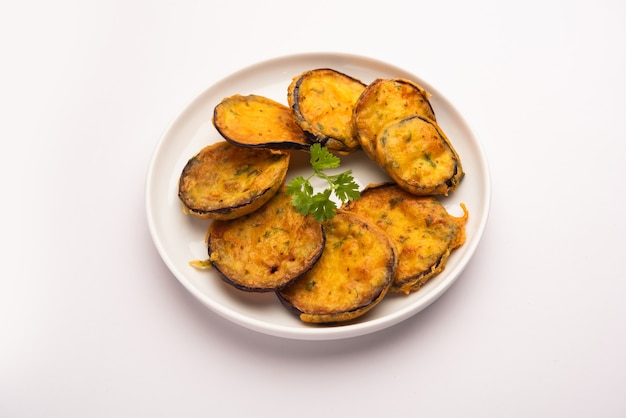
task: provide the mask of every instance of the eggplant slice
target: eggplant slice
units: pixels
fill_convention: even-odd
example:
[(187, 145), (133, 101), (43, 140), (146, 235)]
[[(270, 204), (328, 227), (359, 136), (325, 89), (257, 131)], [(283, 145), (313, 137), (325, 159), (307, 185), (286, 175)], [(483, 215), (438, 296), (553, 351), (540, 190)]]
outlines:
[(379, 228), (359, 217), (347, 212), (338, 212), (334, 218), (324, 224), (326, 239), (324, 251), (320, 259), (312, 269), (293, 283), (280, 290), (277, 294), (282, 303), (304, 322), (330, 324), (346, 322), (361, 316), (376, 306), (388, 292), (394, 276), (397, 264), (396, 250), (393, 244)]
[(366, 86), (363, 82), (333, 69), (324, 68), (307, 71), (293, 78), (288, 88), (288, 101), (294, 115), (296, 123), (308, 134), (310, 143), (318, 142), (326, 146), (329, 150), (344, 154), (350, 153), (360, 148), (354, 129), (352, 118), (355, 103)]
[(232, 219), (253, 212), (267, 202), (277, 191), (284, 182), (289, 164), (291, 154), (287, 151), (245, 148), (233, 145), (224, 140), (204, 148), (187, 162), (180, 176), (178, 196), (182, 203), (184, 212), (202, 219)]
[(369, 84), (358, 99), (354, 109), (353, 120), (355, 132), (361, 147), (370, 158), (376, 160), (375, 153), (376, 136), (390, 122), (412, 115), (419, 115), (435, 121), (436, 117), (433, 109), (429, 101), (430, 94), (422, 87), (410, 80), (399, 78), (385, 79), (379, 78)]
[(398, 265), (391, 291), (408, 294), (417, 290), (431, 278), (444, 270), (451, 251), (465, 243), (465, 227), (468, 217), (468, 212), (465, 205), (461, 204), (464, 214), (461, 218), (450, 215), (437, 199), (431, 196), (416, 196), (391, 183), (369, 186), (362, 191), (360, 199), (344, 205), (343, 209), (362, 217), (375, 224), (382, 229), (396, 246), (398, 253)]
[(293, 113), (289, 107), (263, 96), (255, 95), (235, 95), (224, 99), (215, 107), (212, 122), (220, 134), (229, 142), (244, 147), (257, 147), (279, 149), (296, 149), (303, 150), (308, 149), (310, 145), (305, 133), (295, 122)]
[(209, 261), (226, 282), (241, 290), (258, 292), (273, 291), (286, 285), (307, 271), (317, 262), (323, 251), (325, 239), (322, 225), (309, 216), (304, 216), (298, 213), (291, 203), (291, 197), (281, 188), (268, 203), (253, 213), (233, 220), (221, 221), (214, 221), (209, 228), (208, 243)]
[(400, 187), (416, 195), (447, 195), (456, 189), (464, 175), (460, 158), (447, 137), (435, 121), (421, 116), (411, 116), (389, 123), (378, 135), (376, 141), (376, 159), (381, 166)]

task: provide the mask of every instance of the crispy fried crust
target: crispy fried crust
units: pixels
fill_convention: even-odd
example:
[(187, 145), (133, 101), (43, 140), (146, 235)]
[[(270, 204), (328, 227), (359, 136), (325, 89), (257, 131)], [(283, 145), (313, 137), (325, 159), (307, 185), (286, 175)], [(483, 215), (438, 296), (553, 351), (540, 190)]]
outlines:
[(376, 136), (390, 122), (412, 115), (420, 115), (430, 119), (436, 120), (434, 111), (429, 101), (429, 94), (420, 86), (412, 81), (400, 78), (391, 79), (377, 79), (370, 83), (362, 93), (354, 107), (353, 121), (356, 135), (361, 146), (365, 152), (371, 159), (375, 159), (375, 152)]
[(215, 107), (212, 122), (220, 134), (228, 141), (239, 146), (250, 147), (260, 147), (278, 149), (307, 149), (310, 145), (304, 132), (295, 122), (293, 113), (289, 107), (263, 96), (255, 95), (235, 95), (224, 99)]
[(335, 70), (325, 68), (307, 71), (295, 77), (288, 88), (288, 102), (294, 114), (296, 122), (304, 131), (308, 133), (310, 142), (318, 142), (326, 146), (331, 150), (340, 153), (351, 153), (360, 147), (353, 127), (352, 116), (355, 103), (366, 86), (361, 81)]
[(376, 157), (378, 162), (398, 185), (404, 189), (416, 195), (446, 195), (450, 192), (455, 190), (464, 175), (459, 156), (446, 136), (435, 121), (420, 116), (411, 116), (389, 123), (379, 134), (376, 140)]
[(214, 221), (210, 227), (208, 241), (209, 258), (212, 264), (226, 282), (242, 290), (251, 291), (272, 291), (284, 286), (311, 268), (318, 260), (323, 250), (325, 240), (322, 226), (310, 217), (299, 214), (291, 204), (290, 198), (282, 187), (269, 202), (252, 214), (229, 221)]
[(254, 211), (268, 201), (276, 192), (284, 181), (290, 160), (290, 154), (286, 151), (244, 148), (222, 141), (203, 148), (200, 152), (189, 160), (182, 171), (179, 181), (179, 198), (183, 204), (184, 211), (203, 219), (231, 219)]
[(335, 323), (349, 321), (362, 315), (378, 304), (387, 292), (393, 279), (397, 264), (397, 260), (395, 247), (383, 232), (372, 224), (353, 214), (339, 211), (335, 217), (324, 225), (326, 237), (325, 249), (318, 263), (307, 273), (293, 283), (278, 292), (279, 299), (304, 322), (315, 323)]
[(469, 214), (463, 204), (461, 206), (464, 212), (462, 217), (452, 217), (435, 197), (427, 196), (422, 197), (413, 195), (393, 184), (383, 184), (384, 185), (369, 186), (363, 191), (359, 200), (350, 202), (344, 206), (344, 210), (354, 213), (374, 223), (383, 230), (394, 243), (397, 249), (399, 261), (391, 291), (407, 294), (417, 290), (432, 277), (444, 270), (448, 258), (452, 250), (462, 245), (465, 241), (465, 226)]

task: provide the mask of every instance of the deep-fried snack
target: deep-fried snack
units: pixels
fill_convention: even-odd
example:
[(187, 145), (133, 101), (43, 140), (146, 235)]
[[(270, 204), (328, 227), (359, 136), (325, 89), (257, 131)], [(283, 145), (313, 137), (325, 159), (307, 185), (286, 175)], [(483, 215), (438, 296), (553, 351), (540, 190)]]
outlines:
[(288, 102), (294, 114), (296, 123), (308, 134), (310, 143), (318, 142), (335, 152), (347, 154), (352, 152), (360, 147), (352, 121), (352, 116), (355, 103), (366, 86), (363, 82), (333, 69), (324, 68), (307, 71), (293, 78), (291, 83), (288, 87)]
[(389, 122), (413, 115), (420, 115), (430, 119), (437, 120), (434, 111), (429, 101), (430, 94), (413, 81), (400, 78), (380, 78), (375, 80), (366, 87), (357, 101), (354, 108), (353, 121), (356, 135), (362, 148), (371, 159), (375, 159), (375, 152), (376, 136)]
[(312, 269), (294, 282), (277, 292), (280, 300), (305, 323), (336, 323), (349, 321), (366, 313), (380, 302), (389, 289), (394, 276), (397, 264), (396, 249), (389, 239), (378, 227), (351, 213), (339, 211), (334, 218), (324, 224), (326, 243), (322, 256)]
[(407, 117), (390, 123), (376, 136), (376, 160), (398, 185), (411, 193), (418, 195), (447, 195), (456, 189), (464, 174), (459, 156), (447, 137), (435, 121), (417, 115)]
[(220, 134), (228, 141), (234, 144), (245, 147), (258, 147), (278, 149), (308, 149), (310, 145), (304, 132), (295, 122), (293, 113), (289, 107), (263, 96), (255, 95), (242, 96), (238, 94), (224, 99), (215, 107), (212, 122)]
[(244, 148), (233, 145), (224, 140), (204, 148), (187, 162), (180, 176), (178, 196), (182, 203), (184, 212), (202, 219), (232, 219), (251, 212), (259, 208), (273, 196), (284, 181), (290, 160), (290, 153), (286, 151)]
[(449, 214), (444, 207), (434, 196), (414, 196), (394, 184), (370, 185), (361, 194), (361, 198), (344, 205), (343, 209), (356, 214), (374, 223), (384, 231), (395, 245), (398, 252), (398, 265), (391, 291), (408, 294), (417, 290), (432, 277), (444, 270), (451, 251), (465, 243), (465, 225), (468, 218), (467, 208), (461, 204), (464, 213), (463, 217), (455, 217)]
[(209, 228), (208, 243), (209, 260), (225, 281), (239, 289), (249, 291), (271, 291), (283, 287), (310, 269), (317, 262), (323, 251), (325, 239), (322, 225), (309, 216), (300, 215), (291, 204), (290, 198), (282, 187), (269, 202), (251, 214), (233, 220), (221, 221), (214, 221)]

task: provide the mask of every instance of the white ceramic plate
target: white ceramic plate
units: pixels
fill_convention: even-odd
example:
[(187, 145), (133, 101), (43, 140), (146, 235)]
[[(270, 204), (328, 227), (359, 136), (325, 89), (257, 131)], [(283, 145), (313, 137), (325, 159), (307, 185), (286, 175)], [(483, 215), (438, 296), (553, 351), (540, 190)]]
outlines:
[[(369, 333), (391, 326), (419, 312), (443, 294), (460, 275), (476, 250), (487, 220), (490, 200), (490, 182), (487, 164), (481, 145), (459, 113), (435, 88), (414, 74), (375, 59), (343, 54), (312, 53), (282, 57), (259, 63), (237, 72), (209, 87), (187, 106), (174, 121), (160, 140), (151, 161), (147, 177), (146, 198), (148, 224), (157, 250), (167, 266), (184, 287), (210, 309), (235, 323), (253, 330), (280, 337), (308, 340), (325, 340), (352, 337)], [(190, 260), (208, 258), (204, 240), (209, 222), (183, 215), (181, 204), (177, 196), (179, 175), (188, 160), (206, 145), (223, 140), (211, 124), (213, 108), (224, 98), (236, 94), (260, 94), (287, 105), (287, 87), (293, 77), (304, 71), (323, 67), (333, 68), (359, 79), (366, 84), (377, 78), (403, 77), (415, 81), (432, 94), (431, 101), (439, 123), (459, 153), (466, 175), (456, 192), (441, 201), (452, 215), (462, 215), (459, 202), (465, 203), (470, 214), (466, 229), (467, 240), (463, 246), (453, 251), (443, 272), (431, 280), (417, 292), (410, 295), (389, 295), (376, 307), (354, 324), (336, 326), (312, 326), (303, 323), (283, 307), (273, 293), (246, 293), (233, 288), (222, 281), (213, 270), (197, 270), (189, 265)], [(341, 170), (351, 168), (356, 179), (362, 187), (389, 179), (374, 163), (359, 152), (342, 159)], [(304, 153), (294, 152), (287, 180), (293, 176), (310, 172), (308, 158)]]

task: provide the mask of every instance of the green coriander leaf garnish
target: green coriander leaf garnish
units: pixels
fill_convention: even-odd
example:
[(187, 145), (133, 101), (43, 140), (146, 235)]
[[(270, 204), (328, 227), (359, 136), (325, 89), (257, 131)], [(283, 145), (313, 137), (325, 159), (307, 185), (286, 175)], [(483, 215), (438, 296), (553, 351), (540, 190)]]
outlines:
[[(307, 177), (299, 176), (291, 180), (287, 185), (286, 192), (292, 196), (292, 204), (298, 212), (304, 215), (311, 214), (316, 221), (323, 222), (333, 218), (337, 209), (337, 205), (331, 198), (333, 194), (342, 202), (350, 200), (357, 200), (360, 196), (359, 187), (353, 178), (351, 169), (336, 175), (327, 175), (324, 170), (340, 167), (340, 158), (330, 152), (319, 144), (315, 144), (310, 147), (311, 156), (310, 161), (314, 173)], [(310, 181), (314, 176), (328, 181), (329, 187), (320, 192), (315, 193)]]
[(359, 186), (355, 182), (352, 176), (351, 170), (347, 170), (347, 171), (332, 177), (334, 182), (336, 186), (334, 189), (335, 194), (340, 200), (344, 202), (348, 200), (356, 200), (360, 197)]
[(335, 168), (339, 167), (340, 163), (340, 158), (330, 152), (326, 147), (322, 147), (318, 142), (310, 147), (311, 156), (310, 161), (313, 168), (316, 172), (320, 172), (327, 169)]

